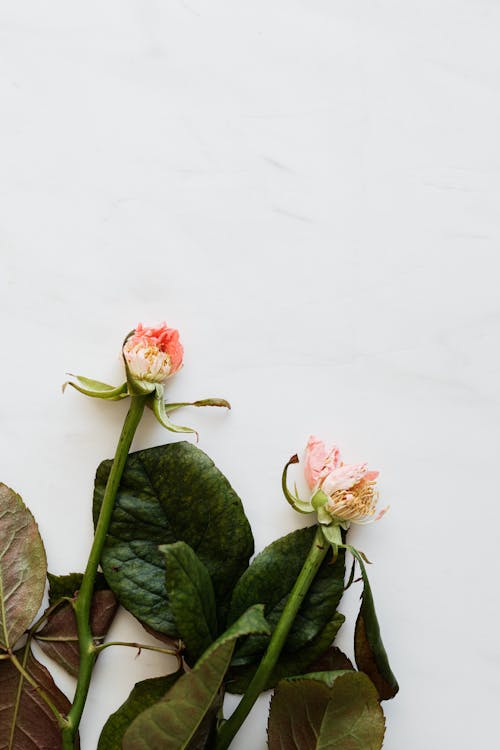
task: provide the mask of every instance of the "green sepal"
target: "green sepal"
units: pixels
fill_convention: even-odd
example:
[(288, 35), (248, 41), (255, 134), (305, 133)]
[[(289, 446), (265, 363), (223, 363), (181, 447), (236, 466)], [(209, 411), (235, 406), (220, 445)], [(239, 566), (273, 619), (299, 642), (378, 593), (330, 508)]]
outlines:
[(301, 513), (310, 513), (314, 511), (314, 508), (311, 503), (301, 500), (296, 491), (293, 495), (288, 488), (287, 483), (287, 475), (288, 467), (299, 462), (298, 456), (295, 453), (289, 460), (284, 467), (282, 475), (282, 489), (285, 497), (289, 504), (297, 511)]
[(117, 387), (81, 376), (68, 373), (75, 378), (77, 382), (68, 381), (63, 384), (62, 388), (63, 393), (68, 385), (69, 385), (85, 395), (91, 397), (109, 400), (119, 400), (128, 397), (128, 386), (126, 382)]
[(356, 566), (356, 559), (354, 556), (349, 577), (347, 583), (344, 588), (344, 591), (346, 591), (350, 588), (354, 581), (355, 572)]
[(156, 389), (157, 383), (150, 382), (146, 380), (142, 380), (136, 379), (131, 376), (127, 366), (127, 377), (128, 387), (131, 394), (132, 395), (146, 396), (154, 393)]
[(155, 393), (152, 405), (153, 411), (157, 419), (163, 427), (175, 433), (192, 433), (196, 435), (196, 439), (198, 440), (198, 432), (192, 428), (176, 425), (169, 419), (163, 397), (163, 386), (160, 384), (156, 384)]
[(329, 545), (331, 545), (333, 553), (333, 562), (335, 562), (337, 558), (338, 554), (338, 548), (342, 543), (342, 538), (340, 528), (338, 524), (332, 523), (328, 525), (319, 524), (324, 538)]
[[(311, 503), (314, 509), (314, 510), (318, 511), (323, 508), (328, 501), (328, 496), (320, 489), (318, 489), (311, 499)], [(331, 520), (331, 515), (330, 518)]]
[(231, 404), (227, 400), (220, 398), (209, 398), (200, 400), (192, 402), (165, 403), (165, 412), (170, 413), (180, 408), (189, 406), (198, 407), (203, 407), (207, 406), (220, 407), (231, 409)]

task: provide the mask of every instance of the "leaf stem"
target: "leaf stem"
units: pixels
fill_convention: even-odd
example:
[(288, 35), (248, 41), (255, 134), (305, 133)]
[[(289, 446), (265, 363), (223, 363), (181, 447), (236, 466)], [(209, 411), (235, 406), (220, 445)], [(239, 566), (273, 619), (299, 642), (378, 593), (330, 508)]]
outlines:
[[(60, 727), (62, 728), (66, 727), (67, 723), (65, 719), (47, 694), (39, 685), (33, 677), (29, 673), (25, 667), (17, 658), (13, 652), (10, 656), (11, 661), (21, 675), (34, 689), (40, 696), (51, 710), (55, 716)], [(26, 661), (29, 649), (30, 648), (26, 648), (25, 655), (23, 661)]]
[(112, 641), (111, 641), (95, 646), (95, 651), (98, 653), (111, 646), (121, 646), (135, 648), (139, 651), (146, 650), (158, 652), (167, 655), (171, 655), (179, 657), (179, 651), (171, 649), (167, 649), (134, 642)]
[(62, 733), (63, 750), (74, 750), (75, 738), (83, 712), (89, 688), (93, 669), (97, 655), (90, 624), (90, 611), (95, 579), (112, 515), (117, 492), (134, 435), (143, 413), (147, 396), (131, 396), (131, 403), (121, 432), (112, 466), (106, 486), (92, 546), (82, 582), (74, 607), (77, 624), (80, 655), (79, 671), (73, 704), (67, 716), (67, 724)]
[(329, 546), (325, 541), (320, 527), (318, 527), (310, 550), (291, 592), (281, 616), (273, 633), (267, 649), (252, 680), (239, 704), (229, 719), (221, 726), (215, 746), (216, 750), (227, 750), (233, 739), (248, 715), (259, 695), (264, 690), (270, 675), (276, 664), (285, 642), (287, 636), (304, 599), (328, 550)]
[(67, 601), (72, 602), (71, 597), (62, 597), (49, 606), (38, 619), (30, 628), (27, 632), (30, 643), (33, 638), (38, 639), (36, 632), (41, 625), (46, 621), (47, 621), (52, 614)]

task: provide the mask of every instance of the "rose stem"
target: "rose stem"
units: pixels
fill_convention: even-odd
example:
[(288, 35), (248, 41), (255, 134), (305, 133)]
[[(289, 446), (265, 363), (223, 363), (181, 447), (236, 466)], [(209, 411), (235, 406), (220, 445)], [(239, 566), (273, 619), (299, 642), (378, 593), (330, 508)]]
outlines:
[(221, 726), (215, 746), (216, 750), (226, 750), (248, 715), (259, 695), (265, 688), (271, 673), (277, 662), (288, 634), (300, 607), (312, 583), (329, 547), (324, 538), (320, 527), (318, 527), (310, 550), (289, 597), (281, 616), (273, 633), (267, 649), (242, 699), (229, 719)]
[(85, 705), (97, 652), (93, 639), (90, 622), (90, 613), (95, 579), (113, 510), (117, 492), (134, 435), (143, 413), (146, 400), (146, 396), (132, 396), (129, 410), (125, 419), (106, 486), (92, 546), (80, 589), (73, 605), (77, 623), (80, 658), (79, 670), (75, 694), (72, 706), (68, 714), (66, 725), (62, 731), (63, 750), (73, 750), (76, 736)]

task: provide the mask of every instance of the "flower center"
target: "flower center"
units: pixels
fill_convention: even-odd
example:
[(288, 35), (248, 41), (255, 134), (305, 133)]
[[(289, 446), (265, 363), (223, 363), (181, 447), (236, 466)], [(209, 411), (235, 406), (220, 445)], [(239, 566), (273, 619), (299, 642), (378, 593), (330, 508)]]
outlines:
[(325, 508), (331, 515), (346, 521), (356, 521), (364, 518), (371, 517), (375, 514), (378, 497), (378, 493), (375, 488), (375, 482), (365, 481), (361, 481), (348, 490), (337, 490), (330, 496)]

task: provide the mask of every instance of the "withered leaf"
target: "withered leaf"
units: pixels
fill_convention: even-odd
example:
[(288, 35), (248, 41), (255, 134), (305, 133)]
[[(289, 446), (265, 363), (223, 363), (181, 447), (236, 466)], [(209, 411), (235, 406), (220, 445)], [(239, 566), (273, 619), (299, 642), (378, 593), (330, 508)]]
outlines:
[[(49, 616), (45, 625), (35, 636), (37, 642), (44, 652), (53, 659), (71, 675), (77, 676), (79, 665), (79, 647), (75, 614), (70, 603), (65, 602)], [(109, 590), (94, 591), (91, 610), (91, 625), (93, 636), (98, 639), (103, 638), (107, 633), (117, 611), (118, 603), (113, 593)]]
[[(1, 660), (0, 665), (0, 750), (60, 750), (62, 746), (60, 730), (55, 716), (38, 692), (22, 676), (18, 670), (10, 660)], [(57, 687), (47, 669), (36, 660), (31, 651), (26, 654), (24, 650), (16, 653), (18, 659), (63, 716), (70, 710), (70, 704), (67, 698)]]

